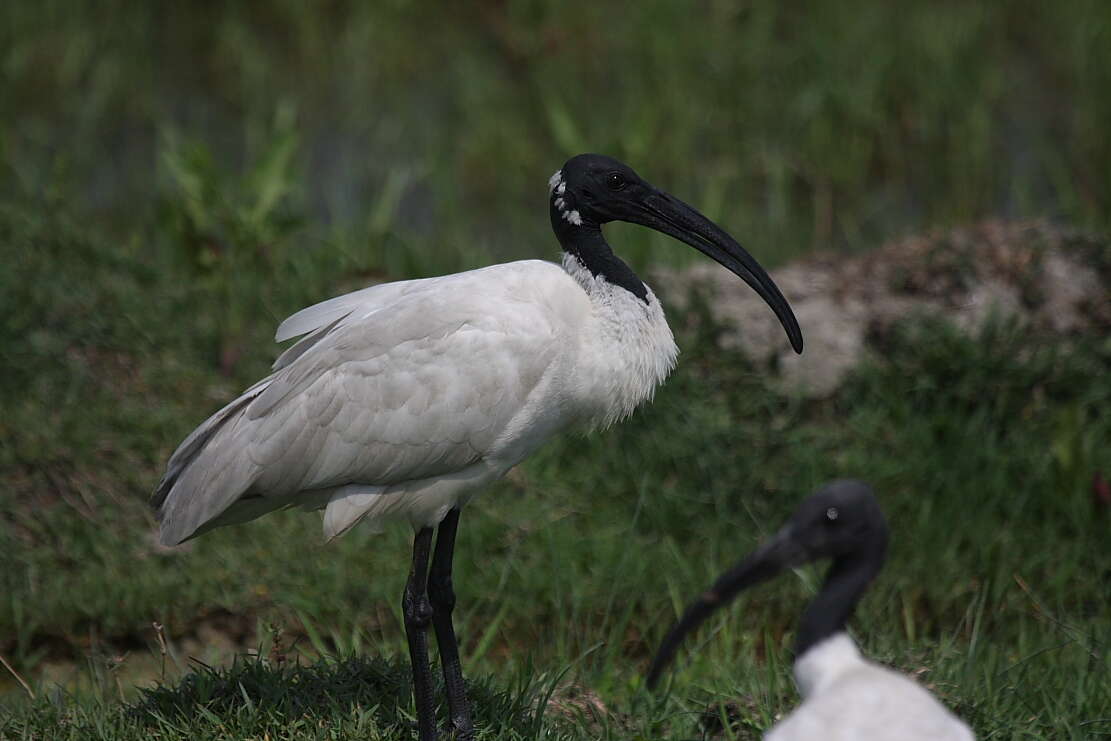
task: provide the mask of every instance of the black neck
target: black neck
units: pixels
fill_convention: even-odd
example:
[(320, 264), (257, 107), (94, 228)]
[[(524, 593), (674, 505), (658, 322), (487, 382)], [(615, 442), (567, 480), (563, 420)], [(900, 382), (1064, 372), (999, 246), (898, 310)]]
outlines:
[(796, 658), (803, 656), (810, 648), (844, 629), (846, 623), (871, 581), (882, 567), (885, 549), (882, 543), (874, 547), (836, 558), (829, 569), (821, 589), (808, 606), (800, 622), (796, 643)]
[(592, 275), (604, 278), (607, 282), (625, 289), (647, 303), (647, 288), (629, 266), (615, 255), (603, 236), (600, 225), (584, 222), (578, 225), (572, 224), (562, 217), (562, 212), (552, 205), (550, 214), (552, 227), (564, 251), (575, 256)]

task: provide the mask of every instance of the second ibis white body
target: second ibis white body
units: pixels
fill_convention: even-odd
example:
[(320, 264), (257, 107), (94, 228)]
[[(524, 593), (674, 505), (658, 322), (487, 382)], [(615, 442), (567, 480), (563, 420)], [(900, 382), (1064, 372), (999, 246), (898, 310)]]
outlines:
[(974, 736), (966, 724), (955, 716), (916, 681), (902, 674), (865, 659), (847, 633), (840, 632), (813, 646), (794, 662), (794, 675), (803, 703), (764, 735), (766, 741), (867, 741), (897, 738), (901, 741), (974, 741)]

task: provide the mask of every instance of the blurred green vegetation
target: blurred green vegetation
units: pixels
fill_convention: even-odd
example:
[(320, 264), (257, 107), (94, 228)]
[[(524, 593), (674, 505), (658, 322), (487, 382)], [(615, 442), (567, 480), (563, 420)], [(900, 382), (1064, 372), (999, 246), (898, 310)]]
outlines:
[[(765, 259), (794, 255), (815, 245), (864, 246), (898, 231), (994, 215), (1057, 217), (1079, 227), (1107, 228), (1111, 198), (1111, 144), (1106, 132), (1111, 110), (1111, 9), (1101, 0), (990, 3), (740, 2), (585, 4), (491, 1), (440, 9), (413, 2), (355, 3), (251, 2), (179, 6), (111, 0), (96, 5), (44, 0), (6, 3), (0, 13), (3, 89), (0, 99), (0, 144), (7, 189), (80, 192), (79, 210), (114, 214), (125, 232), (175, 174), (157, 156), (168, 135), (201, 144), (222, 170), (238, 171), (268, 146), (275, 116), (292, 115), (299, 140), (295, 202), (317, 223), (338, 224), (375, 243), (389, 230), (401, 252), (414, 246), (476, 259), (534, 256), (551, 243), (543, 215), (545, 176), (578, 151), (601, 151), (627, 160), (653, 181), (704, 207)], [(627, 237), (641, 251), (654, 237)]]
[[(49, 1), (0, 5), (0, 653), (38, 692), (33, 703), (0, 671), (0, 738), (330, 738), (358, 732), (396, 738), (409, 708), (371, 708), (377, 697), (405, 697), (406, 665), (365, 658), (405, 655), (397, 612), (410, 536), (400, 528), (374, 538), (359, 530), (325, 547), (316, 516), (286, 513), (207, 535), (180, 552), (158, 549), (145, 500), (171, 450), (196, 423), (269, 369), (275, 323), (301, 306), (374, 281), (434, 274), (517, 257), (555, 257), (544, 201), (546, 176), (578, 150), (613, 153), (726, 226), (769, 266), (819, 247), (864, 250), (897, 233), (989, 216), (1050, 218), (1095, 231), (1111, 229), (1111, 6), (1103, 3), (643, 3), (630, 7), (498, 2), (444, 9), (413, 3), (75, 4)], [(854, 624), (869, 654), (919, 675), (986, 737), (1084, 739), (1108, 732), (1108, 511), (1090, 491), (1111, 444), (1111, 343), (1096, 335), (1049, 342), (1003, 321), (970, 338), (941, 323), (908, 322), (830, 400), (806, 401), (778, 392), (742, 356), (715, 347), (715, 330), (694, 306), (672, 318), (684, 347), (678, 371), (649, 408), (604, 436), (556, 441), (465, 511), (457, 561), (464, 659), (496, 738), (754, 737), (797, 699), (788, 676), (790, 629), (819, 572), (785, 578), (717, 618), (678, 669), (671, 694), (656, 700), (640, 690), (639, 670), (683, 602), (784, 518), (802, 493), (837, 475), (874, 480), (897, 533), (891, 562)], [(215, 663), (268, 638), (268, 625), (286, 635), (313, 670), (255, 662), (180, 680), (192, 656)], [(558, 683), (574, 680), (596, 692), (612, 711), (601, 720), (528, 715)], [(614, 226), (611, 241), (640, 268), (690, 253), (643, 230)], [(294, 686), (334, 698), (307, 710)], [(152, 621), (164, 624), (169, 653), (163, 659)], [(229, 711), (228, 687), (254, 698)], [(165, 681), (141, 699), (131, 687)]]

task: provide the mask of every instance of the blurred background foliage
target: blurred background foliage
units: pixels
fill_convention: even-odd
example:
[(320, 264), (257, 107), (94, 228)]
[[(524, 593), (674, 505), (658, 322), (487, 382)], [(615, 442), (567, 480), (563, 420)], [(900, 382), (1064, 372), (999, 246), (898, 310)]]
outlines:
[(112, 1), (96, 4), (6, 2), (0, 20), (4, 92), (0, 106), (5, 187), (39, 193), (75, 187), (86, 196), (79, 207), (131, 227), (138, 208), (179, 186), (192, 199), (205, 199), (187, 184), (196, 177), (220, 194), (236, 184), (216, 175), (252, 171), (244, 186), (270, 189), (244, 208), (255, 216), (281, 202), (316, 223), (336, 224), (378, 242), (387, 227), (405, 245), (426, 240), (471, 265), (476, 251), (499, 258), (536, 254), (549, 240), (543, 214), (544, 174), (578, 151), (602, 151), (634, 163), (645, 175), (723, 219), (764, 257), (793, 255), (816, 246), (860, 246), (897, 231), (994, 216), (1052, 216), (1082, 227), (1106, 227), (1111, 199), (1111, 148), (1105, 125), (1111, 116), (1111, 12), (1101, 0), (996, 3), (738, 2), (583, 4), (488, 1), (435, 10), (414, 2), (352, 3), (248, 2), (177, 5)]
[[(178, 671), (189, 654), (218, 664), (264, 635), (263, 620), (291, 633), (313, 652), (405, 652), (396, 613), (409, 535), (400, 527), (375, 540), (361, 531), (323, 547), (316, 517), (294, 513), (216, 532), (177, 552), (158, 549), (145, 500), (173, 447), (198, 422), (269, 368), (275, 323), (302, 306), (378, 280), (437, 274), (512, 258), (557, 256), (546, 213), (546, 178), (572, 153), (609, 152), (721, 223), (769, 267), (816, 250), (866, 250), (900, 234), (992, 217), (1047, 220), (1098, 233), (1111, 227), (1111, 4), (1098, 0), (993, 3), (735, 2), (596, 4), (496, 1), (443, 6), (412, 2), (77, 3), (43, 0), (0, 3), (0, 655), (33, 680), (94, 681), (113, 700), (161, 673), (152, 619), (164, 623)], [(671, 313), (684, 350), (679, 370), (652, 407), (604, 437), (556, 442), (467, 510), (459, 548), (460, 628), (470, 672), (569, 668), (654, 739), (662, 724), (697, 727), (708, 698), (745, 696), (744, 722), (759, 729), (795, 700), (784, 666), (792, 621), (816, 574), (760, 597), (713, 625), (714, 646), (685, 664), (685, 677), (709, 677), (646, 711), (636, 676), (659, 634), (692, 591), (778, 523), (801, 493), (833, 476), (866, 475), (878, 481), (902, 545), (860, 619), (868, 650), (889, 663), (927, 674), (950, 704), (999, 737), (1085, 738), (1071, 720), (1094, 717), (1111, 703), (1107, 664), (1107, 510), (1090, 485), (1111, 448), (1111, 345), (1095, 335), (1033, 348), (1025, 329), (1000, 321), (972, 338), (940, 324), (906, 325), (830, 399), (809, 402), (776, 391), (744, 357), (715, 348), (715, 329), (697, 309)], [(636, 267), (683, 264), (690, 252), (647, 230), (613, 225), (610, 238)], [(50, 725), (69, 711), (39, 707)], [(0, 698), (22, 692), (5, 678)]]

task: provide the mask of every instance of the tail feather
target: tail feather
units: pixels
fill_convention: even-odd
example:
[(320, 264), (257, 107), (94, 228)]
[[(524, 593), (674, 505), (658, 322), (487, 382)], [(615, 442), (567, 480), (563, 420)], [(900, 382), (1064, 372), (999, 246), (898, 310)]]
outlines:
[(255, 384), (196, 428), (177, 448), (168, 462), (166, 471), (152, 495), (150, 503), (156, 509), (160, 525), (160, 541), (166, 545), (175, 545), (194, 536), (204, 524), (218, 516), (241, 496), (250, 484), (250, 477), (246, 473), (247, 462), (229, 457), (230, 451), (213, 449), (212, 441), (241, 418), (247, 406), (269, 385), (271, 378), (266, 378)]

